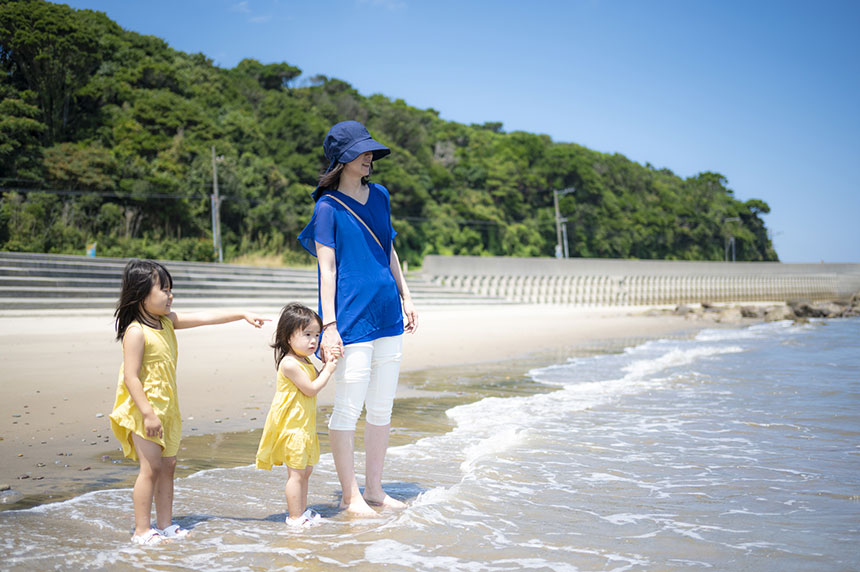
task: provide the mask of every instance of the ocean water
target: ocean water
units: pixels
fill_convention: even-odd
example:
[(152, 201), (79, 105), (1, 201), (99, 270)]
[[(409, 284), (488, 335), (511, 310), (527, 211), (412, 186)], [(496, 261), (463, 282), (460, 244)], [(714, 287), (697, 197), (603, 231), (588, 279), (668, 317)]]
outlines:
[(845, 319), (799, 325), (772, 323), (734, 330), (705, 330), (691, 338), (649, 341), (617, 352), (576, 358), (530, 371), (524, 382), (543, 389), (529, 393), (491, 396), (446, 410), (450, 430), (390, 449), (386, 469), (387, 490), (410, 503), (405, 511), (383, 513), (379, 519), (353, 520), (336, 513), (338, 487), (330, 456), (325, 454), (311, 479), (311, 504), (326, 517), (320, 527), (293, 533), (284, 527), (283, 471), (264, 472), (247, 467), (203, 471), (176, 481), (176, 520), (193, 530), (190, 539), (148, 549), (129, 544), (132, 515), (129, 489), (92, 492), (68, 501), (0, 514), (0, 568), (6, 570), (87, 569), (214, 570), (367, 570), (488, 571), (519, 570), (584, 571), (671, 570), (846, 571), (860, 568), (860, 320)]

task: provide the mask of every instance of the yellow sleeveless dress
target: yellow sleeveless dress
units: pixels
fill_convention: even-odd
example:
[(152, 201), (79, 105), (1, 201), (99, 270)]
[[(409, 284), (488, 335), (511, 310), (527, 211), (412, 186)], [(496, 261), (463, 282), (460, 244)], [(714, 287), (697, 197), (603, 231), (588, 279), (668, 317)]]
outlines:
[[(294, 383), (278, 371), (277, 388), (265, 424), (256, 456), (256, 468), (271, 470), (273, 465), (284, 465), (296, 469), (303, 469), (310, 465), (317, 465), (320, 455), (319, 442), (316, 430), (316, 396), (309, 397), (302, 393)], [(312, 381), (318, 376), (313, 364), (306, 357), (304, 362), (299, 362)]]
[(113, 433), (120, 442), (125, 456), (134, 460), (138, 459), (132, 439), (132, 433), (162, 446), (162, 457), (175, 457), (179, 449), (181, 433), (181, 420), (176, 383), (176, 369), (178, 350), (176, 338), (172, 321), (166, 317), (160, 317), (162, 329), (155, 329), (137, 321), (130, 323), (129, 328), (138, 327), (143, 331), (145, 340), (144, 352), (139, 375), (145, 394), (162, 424), (163, 430), (163, 437), (148, 437), (145, 432), (142, 414), (135, 404), (124, 383), (123, 366), (120, 367), (119, 377), (114, 408), (110, 416)]

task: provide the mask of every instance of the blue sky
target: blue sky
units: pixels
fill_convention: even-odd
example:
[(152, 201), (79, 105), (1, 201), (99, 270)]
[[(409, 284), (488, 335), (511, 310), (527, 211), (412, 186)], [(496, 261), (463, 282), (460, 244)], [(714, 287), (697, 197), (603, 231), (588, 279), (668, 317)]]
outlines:
[(348, 82), (364, 95), (380, 93), (420, 108), (435, 108), (443, 119), (466, 123), (503, 122), (505, 129), (549, 134), (555, 141), (574, 142), (602, 152), (620, 153), (637, 162), (668, 168), (684, 178), (706, 170), (722, 173), (738, 199), (762, 198), (773, 209), (765, 218), (782, 262), (860, 262), (860, 33), (860, 2), (773, 0), (577, 0), (562, 1), (331, 0), (73, 0), (68, 5), (102, 11), (126, 29), (163, 38), (176, 50), (204, 54), (226, 69), (248, 57), (267, 63), (284, 61), (302, 69), (305, 77), (321, 74)]

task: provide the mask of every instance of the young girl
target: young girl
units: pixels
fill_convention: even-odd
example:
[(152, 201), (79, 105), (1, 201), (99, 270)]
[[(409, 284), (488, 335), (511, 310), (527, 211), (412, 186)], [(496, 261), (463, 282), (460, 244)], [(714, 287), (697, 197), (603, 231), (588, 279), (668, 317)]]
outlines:
[(273, 348), (278, 375), (276, 392), (264, 428), (256, 457), (256, 468), (271, 470), (273, 465), (286, 465), (289, 471), (285, 491), (289, 514), (285, 520), (288, 525), (300, 528), (313, 526), (320, 518), (319, 514), (307, 507), (309, 477), (320, 455), (316, 426), (316, 394), (326, 385), (336, 368), (339, 354), (331, 353), (322, 370), (318, 371), (308, 357), (316, 351), (322, 323), (318, 315), (301, 304), (291, 303), (283, 308), (277, 326)]
[[(120, 297), (115, 314), (117, 339), (122, 341), (123, 354), (114, 409), (110, 416), (112, 430), (122, 445), (124, 456), (140, 462), (140, 470), (133, 489), (135, 528), (131, 541), (144, 545), (156, 544), (167, 538), (186, 536), (187, 531), (172, 523), (173, 481), (181, 430), (181, 424), (176, 385), (177, 344), (174, 330), (229, 322), (244, 319), (258, 328), (267, 320), (249, 312), (219, 311), (176, 314), (171, 311), (173, 279), (164, 266), (154, 261), (133, 259), (125, 266)], [(157, 529), (151, 528), (150, 520), (153, 497), (156, 505)]]

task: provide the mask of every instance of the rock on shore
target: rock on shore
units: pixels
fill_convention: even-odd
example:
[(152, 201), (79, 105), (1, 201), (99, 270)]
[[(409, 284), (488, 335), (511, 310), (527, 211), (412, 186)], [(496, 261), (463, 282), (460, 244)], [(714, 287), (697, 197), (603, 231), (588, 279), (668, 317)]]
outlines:
[(708, 303), (703, 303), (699, 306), (678, 305), (672, 313), (679, 315), (691, 320), (707, 320), (720, 323), (738, 323), (747, 319), (768, 321), (778, 321), (785, 320), (804, 321), (810, 318), (833, 318), (856, 317), (860, 316), (860, 293), (856, 293), (847, 301), (831, 301), (811, 302), (803, 300), (790, 301), (785, 304), (763, 305), (740, 305), (718, 306)]

